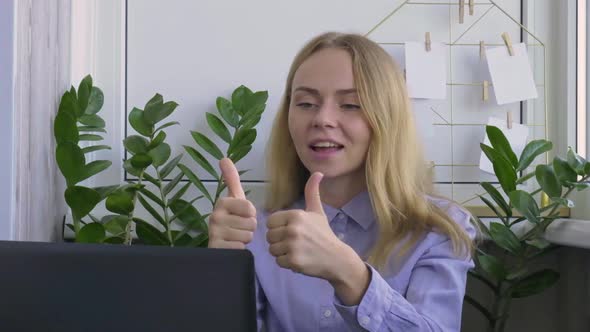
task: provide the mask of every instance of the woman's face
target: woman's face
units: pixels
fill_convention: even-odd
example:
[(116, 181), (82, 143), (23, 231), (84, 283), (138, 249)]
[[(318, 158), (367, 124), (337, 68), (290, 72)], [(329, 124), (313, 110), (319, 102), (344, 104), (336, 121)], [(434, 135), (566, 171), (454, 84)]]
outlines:
[(293, 78), (288, 120), (290, 134), (299, 157), (306, 168), (312, 173), (318, 171), (323, 173), (326, 179), (344, 177), (361, 181), (365, 180), (364, 167), (372, 131), (361, 109), (353, 75), (352, 60), (348, 52), (340, 49), (324, 49), (314, 54), (304, 61), (297, 70)]

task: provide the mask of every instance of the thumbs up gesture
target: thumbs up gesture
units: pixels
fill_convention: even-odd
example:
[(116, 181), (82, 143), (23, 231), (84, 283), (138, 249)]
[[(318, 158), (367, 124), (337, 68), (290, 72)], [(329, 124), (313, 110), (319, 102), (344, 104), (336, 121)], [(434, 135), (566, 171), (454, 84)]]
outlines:
[(223, 178), (228, 188), (228, 196), (218, 200), (209, 220), (209, 248), (244, 249), (246, 245), (251, 241), (257, 224), (255, 207), (250, 201), (246, 199), (243, 189), (241, 185), (238, 171), (232, 161), (227, 158), (220, 160), (220, 166)]
[(320, 197), (319, 185), (323, 175), (317, 172), (310, 176), (305, 188), (306, 210), (289, 210), (276, 212), (269, 216), (267, 223), (268, 232), (266, 237), (270, 246), (269, 251), (276, 259), (277, 264), (281, 267), (311, 276), (323, 278), (329, 281), (335, 279), (338, 272), (342, 267), (338, 262), (348, 246), (339, 240), (335, 235), (329, 225), (329, 221), (324, 213)]

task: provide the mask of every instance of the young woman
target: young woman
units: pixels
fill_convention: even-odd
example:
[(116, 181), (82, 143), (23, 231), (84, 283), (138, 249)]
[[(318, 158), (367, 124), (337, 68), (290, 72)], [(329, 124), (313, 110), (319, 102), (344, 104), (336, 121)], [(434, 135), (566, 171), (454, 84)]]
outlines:
[(431, 182), (418, 142), (403, 76), (389, 55), (378, 45), (364, 37), (350, 34), (326, 33), (311, 40), (296, 56), (289, 72), (283, 98), (276, 117), (269, 145), (268, 163), (269, 179), (266, 207), (259, 211), (245, 198), (235, 166), (227, 158), (221, 161), (222, 172), (229, 189), (229, 196), (219, 201), (210, 218), (209, 246), (215, 248), (248, 248), (255, 256), (259, 327), (263, 321), (268, 331), (459, 331), (467, 271), (473, 266), (470, 256), (475, 232), (468, 213), (449, 201), (431, 195)]

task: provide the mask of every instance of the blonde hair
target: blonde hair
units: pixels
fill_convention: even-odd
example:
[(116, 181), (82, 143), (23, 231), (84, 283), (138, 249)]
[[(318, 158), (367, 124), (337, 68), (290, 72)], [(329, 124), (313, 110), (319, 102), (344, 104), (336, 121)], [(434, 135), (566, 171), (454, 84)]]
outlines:
[(447, 213), (430, 202), (427, 197), (432, 191), (432, 180), (418, 140), (404, 79), (393, 59), (379, 45), (360, 35), (329, 32), (321, 35), (307, 43), (296, 56), (289, 71), (283, 97), (275, 119), (267, 151), (267, 167), (269, 184), (267, 188), (266, 210), (275, 211), (289, 207), (302, 196), (309, 174), (297, 155), (288, 127), (288, 113), (294, 74), (303, 62), (321, 49), (335, 48), (347, 51), (352, 58), (354, 79), (359, 96), (361, 107), (372, 130), (372, 136), (366, 159), (366, 183), (380, 233), (367, 261), (378, 268), (383, 269), (391, 252), (397, 244), (405, 241), (399, 252), (400, 256), (416, 244), (422, 235), (433, 229), (449, 237), (457, 255), (469, 255), (473, 246), (472, 241), (460, 225), (450, 218)]

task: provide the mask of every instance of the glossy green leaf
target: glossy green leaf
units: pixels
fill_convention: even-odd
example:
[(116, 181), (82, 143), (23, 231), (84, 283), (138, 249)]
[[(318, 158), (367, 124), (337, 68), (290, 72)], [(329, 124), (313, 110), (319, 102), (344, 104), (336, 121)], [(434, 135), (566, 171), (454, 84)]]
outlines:
[(230, 145), (228, 152), (230, 155), (242, 147), (252, 145), (256, 138), (257, 134), (256, 129), (240, 129), (236, 134)]
[(249, 145), (247, 146), (243, 146), (233, 150), (232, 154), (230, 155), (230, 159), (235, 163), (239, 162), (243, 157), (244, 157), (251, 151), (252, 147), (253, 146)]
[(188, 247), (192, 241), (193, 239), (190, 235), (186, 234), (181, 234), (183, 235), (178, 234), (181, 232), (177, 231), (172, 231), (172, 235), (174, 239), (174, 246), (179, 247)]
[(99, 116), (95, 114), (91, 115), (84, 115), (78, 118), (78, 121), (83, 124), (87, 126), (97, 127), (100, 128), (104, 128), (106, 124), (105, 123), (104, 119), (103, 119)]
[(149, 144), (147, 148), (147, 150), (150, 150), (158, 146), (162, 143), (163, 143), (166, 137), (167, 136), (165, 132), (161, 131), (156, 135), (156, 136)]
[(571, 168), (575, 170), (575, 172), (579, 175), (585, 175), (585, 170), (584, 168), (587, 162), (584, 158), (575, 153), (571, 148), (569, 148), (567, 154), (567, 161)]
[(84, 154), (97, 151), (104, 150), (111, 150), (111, 147), (106, 145), (92, 145), (94, 146), (89, 146), (81, 149)]
[(169, 158), (171, 153), (171, 149), (169, 145), (166, 143), (162, 143), (157, 146), (149, 151), (148, 154), (151, 157), (153, 165), (156, 167), (159, 167), (165, 164)]
[(259, 113), (261, 114), (264, 110), (264, 108), (268, 99), (268, 91), (257, 91), (247, 97), (247, 102), (245, 110), (245, 116), (254, 113)]
[(225, 157), (224, 156), (220, 149), (208, 138), (204, 135), (200, 133), (195, 131), (191, 131), (191, 134), (194, 140), (197, 144), (211, 155), (217, 159), (220, 160)]
[(506, 158), (493, 148), (486, 145), (482, 143), (480, 146), (482, 150), (488, 158), (492, 163), (495, 175), (496, 175), (505, 193), (508, 193), (516, 189), (516, 181), (517, 175), (515, 170), (513, 166)]
[(123, 164), (123, 168), (131, 175), (139, 177), (142, 172), (142, 169), (140, 169), (136, 168), (131, 165), (131, 161), (130, 159), (126, 159)]
[(550, 197), (560, 197), (562, 192), (562, 187), (554, 171), (551, 166), (545, 165), (537, 165), (535, 172), (536, 178), (543, 191)]
[(534, 172), (531, 172), (527, 174), (526, 175), (519, 178), (518, 179), (516, 183), (518, 186), (518, 184), (522, 184), (529, 180), (530, 179), (536, 176)]
[(520, 253), (523, 248), (519, 240), (516, 236), (508, 227), (503, 224), (495, 222), (492, 222), (489, 229), (491, 237), (497, 245), (505, 249), (511, 253), (516, 255)]
[(176, 177), (167, 184), (166, 185), (163, 189), (164, 196), (166, 196), (173, 190), (183, 177), (185, 175), (181, 172), (179, 172)]
[(216, 105), (219, 112), (223, 119), (231, 126), (235, 128), (239, 125), (239, 116), (237, 112), (233, 110), (231, 102), (226, 99), (222, 97), (218, 97), (216, 101)]
[(157, 123), (169, 116), (175, 109), (179, 105), (175, 102), (171, 101), (163, 103), (163, 99), (160, 94), (156, 94), (145, 106), (144, 117), (147, 123), (152, 125)]
[(572, 208), (576, 206), (575, 205), (573, 201), (569, 199), (558, 197), (554, 198), (551, 198), (552, 201), (557, 202), (563, 206), (568, 208)]
[(103, 140), (103, 137), (99, 135), (91, 134), (82, 134), (80, 135), (79, 136), (79, 140), (82, 141), (98, 141)]
[(119, 235), (124, 234), (126, 231), (127, 226), (130, 221), (128, 217), (124, 216), (114, 215), (105, 222), (103, 217), (103, 223), (106, 231), (111, 234), (116, 236)]
[[(172, 197), (169, 201), (170, 203), (182, 197), (186, 192), (190, 186), (192, 182), (188, 182), (182, 186)], [(204, 197), (203, 195), (202, 197)]]
[(162, 225), (166, 228), (166, 223), (161, 215), (140, 195), (137, 196), (137, 197), (140, 203), (152, 217)]
[(195, 149), (189, 146), (184, 146), (185, 149), (190, 156), (195, 161), (204, 169), (216, 179), (219, 179), (219, 176), (217, 172), (207, 160), (204, 156)]
[(208, 233), (204, 232), (193, 238), (193, 239), (189, 246), (193, 247), (197, 247), (206, 248), (208, 245)]
[(107, 244), (123, 244), (125, 243), (125, 239), (122, 237), (106, 237), (102, 242), (102, 243)]
[(253, 94), (251, 90), (246, 87), (242, 85), (241, 85), (233, 91), (232, 96), (232, 108), (239, 114), (243, 116), (244, 114), (245, 109), (247, 101), (247, 98)]
[(199, 189), (212, 204), (213, 200), (210, 195), (208, 191), (197, 176), (192, 172), (189, 168), (182, 164), (177, 165), (187, 177), (190, 181), (192, 183)]
[(80, 148), (77, 145), (70, 142), (59, 143), (56, 149), (56, 160), (59, 168), (66, 181), (68, 186), (72, 186), (79, 182), (80, 171), (85, 166), (85, 159), (84, 154)]
[(477, 255), (477, 260), (478, 266), (490, 276), (498, 280), (502, 280), (506, 277), (507, 273), (505, 268), (497, 258), (493, 256), (485, 254)]
[(136, 225), (136, 232), (140, 240), (144, 243), (148, 245), (169, 245), (168, 239), (166, 238), (165, 234), (152, 225), (141, 219), (137, 218), (132, 218)]
[(81, 116), (82, 111), (79, 107), (77, 103), (75, 89), (74, 92), (65, 92), (62, 96), (60, 100), (60, 104), (58, 109), (58, 113), (64, 113), (70, 115), (72, 119), (76, 119)]
[(241, 129), (249, 129), (253, 128), (260, 122), (261, 118), (261, 116), (260, 115), (256, 115), (254, 116), (250, 116), (246, 118), (242, 118), (244, 119), (243, 124), (241, 121)]
[(553, 161), (553, 168), (557, 177), (562, 185), (566, 185), (568, 181), (569, 182), (577, 182), (577, 174), (575, 170), (569, 165), (567, 161), (562, 159), (556, 156)]
[(166, 178), (176, 167), (183, 156), (184, 155), (180, 154), (167, 163), (160, 171), (160, 174), (162, 178)]
[(512, 210), (509, 205), (504, 198), (500, 193), (494, 186), (487, 182), (483, 182), (480, 184), (493, 200), (502, 210), (506, 216), (511, 217), (512, 215)]
[(170, 207), (173, 212), (184, 224), (189, 226), (193, 229), (198, 231), (202, 231), (206, 230), (206, 225), (203, 216), (199, 213), (197, 209), (188, 202), (180, 199), (174, 201)]
[(501, 217), (505, 217), (505, 214), (501, 213), (493, 203), (489, 200), (483, 196), (479, 196), (480, 199), (493, 211), (495, 215)]
[(149, 190), (145, 188), (143, 188), (139, 190), (141, 194), (142, 194), (147, 197), (162, 208), (166, 207), (165, 206), (164, 202), (157, 196), (154, 193)]
[(64, 112), (59, 112), (56, 117), (54, 123), (54, 135), (57, 143), (70, 142), (77, 144), (79, 141), (79, 134), (75, 119), (70, 115)]
[(129, 122), (133, 128), (135, 130), (139, 133), (144, 136), (150, 137), (154, 131), (154, 126), (146, 121), (144, 118), (144, 113), (141, 109), (134, 108), (129, 114)]
[(527, 274), (529, 270), (529, 268), (525, 266), (525, 267), (519, 269), (515, 271), (509, 273), (506, 277), (507, 280), (515, 280), (520, 278)]
[(131, 165), (135, 168), (142, 169), (144, 169), (148, 167), (152, 164), (152, 158), (150, 155), (146, 154), (135, 154), (130, 160)]
[(525, 170), (534, 160), (538, 156), (542, 154), (551, 150), (553, 146), (551, 142), (546, 140), (540, 139), (542, 140), (534, 140), (528, 143), (523, 150), (519, 159), (519, 163), (517, 171)]
[(100, 200), (101, 200), (105, 199), (108, 195), (119, 189), (119, 186), (117, 185), (112, 185), (110, 186), (103, 186), (92, 188), (97, 192), (98, 192), (100, 196)]
[(162, 125), (156, 128), (155, 132), (159, 131), (171, 126), (175, 125), (179, 125), (180, 123), (176, 121), (172, 121), (174, 122), (169, 122)]
[(524, 278), (514, 285), (512, 289), (512, 298), (522, 298), (534, 295), (542, 292), (552, 286), (558, 281), (560, 276), (558, 272), (548, 269), (544, 269), (534, 273)]
[(89, 214), (101, 200), (100, 194), (96, 191), (90, 188), (79, 186), (74, 186), (66, 189), (65, 194), (65, 198), (66, 202), (71, 209), (73, 214), (78, 218), (82, 218)]
[(86, 225), (81, 228), (79, 234), (77, 235), (76, 242), (83, 243), (101, 243), (106, 235), (105, 229), (103, 225), (99, 223), (94, 222)]
[(477, 227), (478, 230), (486, 236), (486, 237), (491, 239), (491, 235), (490, 235), (488, 227), (483, 223), (479, 217), (472, 215), (471, 217), (472, 221)]
[(537, 224), (540, 222), (540, 211), (537, 203), (533, 197), (527, 192), (520, 190), (515, 190), (509, 194), (510, 200), (515, 209), (521, 213), (526, 219), (532, 223)]
[(147, 153), (148, 149), (149, 141), (145, 138), (141, 136), (137, 135), (127, 136), (123, 141), (123, 145), (130, 153), (135, 154), (143, 154)]
[(231, 142), (231, 135), (228, 129), (222, 121), (215, 115), (207, 112), (206, 114), (206, 118), (209, 126), (213, 131), (215, 133), (227, 143), (230, 144)]
[(133, 193), (123, 189), (122, 189), (110, 194), (107, 198), (105, 205), (108, 211), (115, 213), (123, 215), (127, 215), (131, 213), (134, 209), (134, 201), (133, 203), (134, 194)]
[(100, 88), (94, 87), (92, 87), (88, 102), (88, 105), (85, 110), (85, 114), (89, 114), (90, 115), (98, 113), (102, 107), (104, 103), (104, 95)]
[(79, 132), (99, 132), (106, 133), (107, 131), (103, 128), (96, 127), (90, 126), (78, 126), (77, 128)]
[(528, 240), (526, 242), (527, 244), (536, 248), (543, 250), (548, 248), (551, 244), (550, 242), (542, 238), (534, 238), (536, 239)]
[(78, 181), (82, 181), (95, 175), (103, 171), (109, 167), (111, 166), (112, 162), (109, 160), (96, 160), (84, 166), (80, 171)]
[(503, 156), (512, 164), (514, 168), (518, 168), (518, 159), (511, 147), (509, 142), (506, 138), (503, 132), (498, 128), (494, 126), (486, 126), (486, 132), (491, 144), (493, 148)]
[(78, 88), (78, 96), (77, 96), (79, 108), (84, 111), (87, 108), (92, 87), (92, 79), (90, 75), (87, 75), (80, 83), (79, 87)]

